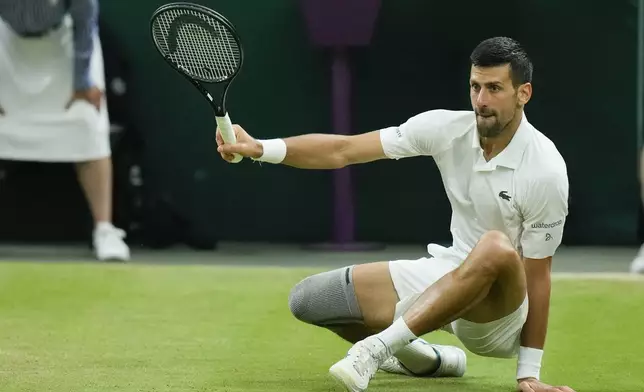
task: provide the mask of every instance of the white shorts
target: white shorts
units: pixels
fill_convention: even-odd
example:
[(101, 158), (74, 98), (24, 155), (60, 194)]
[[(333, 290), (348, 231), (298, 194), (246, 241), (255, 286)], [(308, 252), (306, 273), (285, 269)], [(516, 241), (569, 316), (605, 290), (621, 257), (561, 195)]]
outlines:
[[(498, 320), (482, 324), (459, 319), (443, 327), (442, 330), (455, 335), (469, 351), (479, 355), (500, 358), (509, 358), (514, 356), (518, 353), (521, 331), (528, 315), (528, 300), (527, 295), (521, 306), (511, 314)], [(397, 260), (388, 262), (391, 277), (399, 298), (395, 313), (396, 318), (402, 315), (426, 289), (446, 274), (458, 267), (459, 264), (449, 258), (434, 257), (415, 260)]]

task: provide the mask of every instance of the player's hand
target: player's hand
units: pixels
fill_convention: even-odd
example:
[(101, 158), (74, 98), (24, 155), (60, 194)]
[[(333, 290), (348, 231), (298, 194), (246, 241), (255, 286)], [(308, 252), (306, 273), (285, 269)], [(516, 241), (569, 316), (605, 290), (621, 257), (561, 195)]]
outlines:
[(79, 90), (75, 91), (72, 97), (67, 104), (66, 109), (68, 109), (75, 101), (80, 100), (84, 100), (88, 102), (94, 106), (98, 110), (100, 110), (101, 101), (103, 97), (103, 93), (98, 87), (94, 86), (84, 90)]
[(565, 386), (551, 386), (533, 378), (529, 378), (520, 380), (517, 386), (517, 391), (520, 392), (576, 392), (569, 387)]
[(233, 128), (236, 138), (236, 144), (226, 144), (223, 140), (219, 128), (217, 128), (216, 137), (216, 141), (218, 146), (217, 150), (223, 159), (229, 162), (233, 160), (235, 153), (244, 157), (257, 158), (261, 157), (263, 153), (263, 148), (262, 144), (252, 137), (240, 126), (236, 124), (233, 124)]

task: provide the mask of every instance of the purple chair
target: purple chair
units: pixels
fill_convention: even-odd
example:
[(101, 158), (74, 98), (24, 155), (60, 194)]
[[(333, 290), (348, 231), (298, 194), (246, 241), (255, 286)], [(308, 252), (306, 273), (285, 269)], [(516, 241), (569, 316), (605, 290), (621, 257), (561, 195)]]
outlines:
[[(301, 0), (303, 12), (309, 35), (314, 46), (332, 49), (333, 57), (331, 69), (332, 73), (332, 94), (333, 126), (335, 133), (348, 135), (351, 131), (351, 76), (348, 55), (349, 47), (366, 46), (370, 44), (381, 1), (377, 0)], [(383, 246), (379, 244), (355, 243), (355, 217), (350, 168), (334, 170), (334, 220), (333, 243), (317, 245), (313, 247), (328, 250), (370, 250)]]

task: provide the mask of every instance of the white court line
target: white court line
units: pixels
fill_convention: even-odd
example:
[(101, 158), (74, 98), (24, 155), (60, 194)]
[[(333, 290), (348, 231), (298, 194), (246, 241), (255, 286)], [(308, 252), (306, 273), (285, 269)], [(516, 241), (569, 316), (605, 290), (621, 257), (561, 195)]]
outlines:
[(629, 281), (644, 282), (644, 275), (638, 275), (625, 272), (624, 273), (614, 272), (577, 272), (575, 273), (567, 272), (565, 273), (553, 273), (552, 276), (553, 280), (594, 280), (617, 281)]

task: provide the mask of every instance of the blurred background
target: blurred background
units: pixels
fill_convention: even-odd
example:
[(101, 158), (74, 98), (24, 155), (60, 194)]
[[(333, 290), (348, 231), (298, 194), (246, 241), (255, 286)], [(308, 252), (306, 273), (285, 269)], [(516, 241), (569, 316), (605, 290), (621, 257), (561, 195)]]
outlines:
[[(526, 110), (528, 119), (557, 145), (568, 165), (571, 192), (570, 211), (563, 243), (567, 246), (617, 246), (635, 249), (642, 239), (642, 212), (637, 172), (642, 108), (639, 51), (642, 45), (638, 40), (638, 0), (558, 1), (457, 1), (386, 0), (381, 2), (368, 44), (347, 48), (350, 81), (351, 129), (354, 134), (401, 123), (414, 114), (433, 108), (469, 109), (468, 83), (470, 51), (483, 39), (498, 35), (510, 36), (523, 43), (534, 63), (534, 95)], [(247, 161), (237, 165), (225, 164), (215, 152), (215, 123), (211, 109), (194, 88), (165, 64), (156, 51), (149, 36), (149, 17), (164, 0), (112, 0), (100, 2), (100, 36), (104, 55), (114, 174), (114, 225), (124, 229), (134, 254), (137, 248), (164, 248), (175, 245), (214, 250), (223, 242), (319, 243), (334, 240), (334, 171), (308, 171)], [(332, 93), (333, 49), (317, 45), (308, 27), (300, 0), (199, 0), (229, 18), (237, 28), (245, 49), (245, 62), (227, 97), (231, 118), (257, 138), (283, 137), (313, 132), (334, 132)], [(392, 162), (378, 162), (351, 168), (356, 241), (392, 244), (420, 244), (451, 241), (449, 230), (450, 209), (437, 168), (429, 157)], [(91, 217), (71, 164), (4, 161), (0, 189), (0, 242), (7, 244), (85, 244), (91, 241)]]

